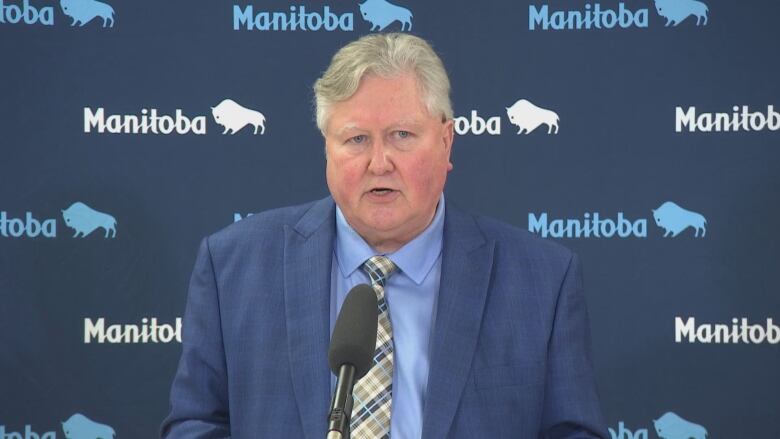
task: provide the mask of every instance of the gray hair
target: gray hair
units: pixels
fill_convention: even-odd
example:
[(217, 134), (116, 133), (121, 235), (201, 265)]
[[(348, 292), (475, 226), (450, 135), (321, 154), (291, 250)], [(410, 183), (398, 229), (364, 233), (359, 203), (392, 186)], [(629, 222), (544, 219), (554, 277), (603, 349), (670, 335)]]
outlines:
[(403, 33), (368, 34), (367, 35), (342, 47), (333, 57), (328, 68), (314, 84), (317, 126), (324, 135), (331, 104), (349, 99), (356, 91), (362, 78), (368, 74), (374, 74), (384, 77), (392, 77), (408, 72), (414, 73), (428, 112), (434, 116), (441, 115), (443, 120), (453, 119), (453, 112), (450, 97), (450, 83), (442, 61), (426, 41), (418, 37)]

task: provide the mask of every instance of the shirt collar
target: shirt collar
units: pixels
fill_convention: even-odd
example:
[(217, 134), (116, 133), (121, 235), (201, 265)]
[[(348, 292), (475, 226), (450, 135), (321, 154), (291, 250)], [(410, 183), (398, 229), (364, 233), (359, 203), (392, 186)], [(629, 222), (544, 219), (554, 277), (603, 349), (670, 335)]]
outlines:
[[(423, 232), (394, 253), (383, 254), (391, 259), (411, 280), (420, 285), (432, 268), (441, 253), (442, 246), (445, 205), (444, 197), (442, 192), (433, 220)], [(335, 253), (341, 273), (345, 278), (350, 276), (369, 258), (376, 255), (374, 251), (365, 241), (348, 223), (341, 210), (337, 205), (336, 212), (336, 240)]]

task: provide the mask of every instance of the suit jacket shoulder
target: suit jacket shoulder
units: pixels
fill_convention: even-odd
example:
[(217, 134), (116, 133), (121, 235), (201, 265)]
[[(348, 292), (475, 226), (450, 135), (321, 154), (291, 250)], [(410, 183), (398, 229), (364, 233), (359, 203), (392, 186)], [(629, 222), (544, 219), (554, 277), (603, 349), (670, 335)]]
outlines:
[(231, 257), (244, 259), (251, 255), (262, 255), (277, 254), (274, 250), (281, 251), (283, 244), (285, 231), (289, 228), (306, 237), (319, 228), (335, 222), (335, 204), (330, 196), (319, 200), (298, 205), (267, 210), (247, 217), (216, 232), (206, 238), (212, 257), (218, 260)]
[[(482, 233), (486, 240), (495, 242), (496, 250), (496, 259), (500, 260), (505, 258), (511, 260), (542, 260), (565, 269), (575, 255), (573, 251), (556, 242), (542, 238), (524, 229), (483, 215), (466, 213), (458, 210), (458, 214), (471, 217), (478, 228)], [(451, 204), (447, 204), (449, 210)]]

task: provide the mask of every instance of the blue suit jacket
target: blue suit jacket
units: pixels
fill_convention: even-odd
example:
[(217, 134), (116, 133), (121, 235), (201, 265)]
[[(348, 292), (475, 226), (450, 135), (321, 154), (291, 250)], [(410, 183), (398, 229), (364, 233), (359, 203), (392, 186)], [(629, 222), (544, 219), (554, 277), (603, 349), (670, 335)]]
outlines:
[[(589, 347), (589, 329), (578, 260), (569, 250), (497, 221), (464, 213), (448, 202), (445, 218), (441, 280), (431, 352), (430, 376), (424, 399), (423, 438), (607, 438), (596, 391)], [(183, 328), (183, 352), (171, 392), (172, 411), (161, 427), (164, 438), (325, 438), (330, 398), (330, 372), (327, 362), (330, 320), (330, 278), (335, 232), (335, 205), (331, 197), (305, 205), (269, 211), (249, 217), (203, 240), (191, 280)]]

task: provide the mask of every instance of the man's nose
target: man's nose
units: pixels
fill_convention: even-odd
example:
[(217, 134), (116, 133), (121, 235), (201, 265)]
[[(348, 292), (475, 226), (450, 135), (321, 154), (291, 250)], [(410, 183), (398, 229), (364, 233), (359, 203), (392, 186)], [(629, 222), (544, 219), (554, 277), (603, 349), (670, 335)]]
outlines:
[(390, 148), (381, 141), (375, 142), (371, 149), (371, 156), (369, 164), (369, 171), (377, 175), (381, 175), (392, 171), (394, 167), (390, 153)]

